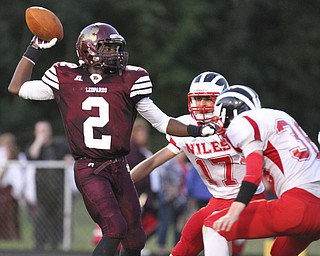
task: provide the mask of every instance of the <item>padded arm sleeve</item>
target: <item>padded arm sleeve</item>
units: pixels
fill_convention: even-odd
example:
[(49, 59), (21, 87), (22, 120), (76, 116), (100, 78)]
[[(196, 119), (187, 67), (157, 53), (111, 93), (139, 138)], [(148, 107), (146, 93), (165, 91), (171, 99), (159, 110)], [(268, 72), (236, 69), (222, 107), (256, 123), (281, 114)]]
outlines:
[(255, 152), (253, 152), (246, 157), (246, 174), (243, 180), (249, 182), (253, 183), (258, 186), (261, 180), (263, 173), (263, 158), (262, 154)]
[(140, 115), (148, 121), (155, 128), (160, 132), (165, 134), (166, 132), (170, 117), (169, 117), (157, 107), (149, 97), (146, 97), (142, 99), (136, 104), (136, 108)]
[(35, 100), (49, 100), (54, 99), (54, 95), (52, 89), (46, 84), (41, 80), (31, 80), (33, 81), (28, 81), (23, 84), (22, 85), (19, 91), (19, 95), (21, 98)]

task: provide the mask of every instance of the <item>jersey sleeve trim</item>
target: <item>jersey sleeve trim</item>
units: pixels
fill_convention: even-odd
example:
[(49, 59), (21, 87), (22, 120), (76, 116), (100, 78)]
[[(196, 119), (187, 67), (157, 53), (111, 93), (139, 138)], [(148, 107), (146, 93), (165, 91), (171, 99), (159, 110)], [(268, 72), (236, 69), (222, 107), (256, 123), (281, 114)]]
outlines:
[(244, 116), (245, 119), (249, 122), (252, 127), (254, 131), (254, 139), (257, 140), (261, 140), (261, 136), (259, 128), (257, 124), (254, 120), (247, 116)]
[(169, 140), (169, 142), (168, 147), (173, 150), (170, 150), (176, 154), (180, 153), (181, 151), (182, 153), (182, 149), (180, 148), (172, 137), (171, 135), (168, 140)]
[(167, 146), (168, 149), (173, 153), (177, 155), (178, 154), (182, 152), (182, 150), (175, 145), (171, 143), (170, 142)]
[(54, 66), (51, 67), (51, 68), (46, 71), (42, 78), (42, 80), (43, 82), (51, 87), (55, 88), (55, 89), (59, 90), (59, 81), (57, 75), (56, 70)]
[(148, 96), (152, 94), (152, 84), (149, 76), (147, 75), (148, 76), (143, 76), (136, 80), (134, 84), (131, 89), (130, 96), (131, 98), (136, 96), (139, 95), (144, 95)]

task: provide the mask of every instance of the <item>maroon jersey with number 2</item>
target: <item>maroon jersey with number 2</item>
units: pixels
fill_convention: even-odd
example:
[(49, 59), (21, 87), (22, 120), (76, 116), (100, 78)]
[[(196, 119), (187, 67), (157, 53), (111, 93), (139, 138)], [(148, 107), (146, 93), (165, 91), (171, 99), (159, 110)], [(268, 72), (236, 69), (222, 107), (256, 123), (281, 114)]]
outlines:
[[(104, 237), (122, 239), (122, 245), (127, 248), (142, 249), (145, 243), (145, 236), (140, 221), (141, 210), (137, 195), (128, 170), (127, 163), (124, 156), (129, 152), (130, 140), (133, 124), (137, 114), (135, 104), (144, 97), (149, 97), (152, 92), (152, 85), (147, 71), (140, 67), (129, 66), (124, 70), (122, 76), (118, 74), (102, 76), (98, 74), (90, 74), (86, 69), (70, 63), (58, 62), (46, 71), (42, 79), (44, 83), (51, 87), (62, 116), (65, 130), (73, 156), (76, 160), (75, 167), (75, 178), (77, 186), (83, 197), (87, 209), (93, 220), (98, 223), (102, 230)], [(108, 159), (118, 159), (112, 161)]]
[(70, 63), (60, 62), (53, 65), (45, 74), (42, 80), (52, 88), (55, 99), (59, 107), (63, 120), (67, 137), (69, 141), (70, 147), (75, 159), (85, 156), (95, 159), (112, 158), (127, 154), (129, 150), (132, 127), (137, 114), (135, 105), (141, 98), (150, 96), (152, 92), (152, 85), (147, 71), (142, 68), (128, 65), (122, 76), (116, 74), (103, 77), (97, 74), (91, 74), (83, 68)]

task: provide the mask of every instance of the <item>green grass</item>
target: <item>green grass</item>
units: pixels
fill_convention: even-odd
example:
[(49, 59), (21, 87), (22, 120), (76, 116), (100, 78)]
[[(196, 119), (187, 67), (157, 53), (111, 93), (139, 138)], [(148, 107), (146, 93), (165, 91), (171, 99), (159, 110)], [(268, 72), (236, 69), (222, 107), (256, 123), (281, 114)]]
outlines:
[[(91, 252), (94, 248), (91, 242), (93, 229), (95, 225), (89, 216), (85, 208), (81, 196), (75, 196), (73, 203), (73, 216), (72, 223), (73, 227), (72, 234), (72, 242), (71, 251), (86, 252)], [(20, 215), (22, 236), (20, 241), (0, 241), (0, 255), (2, 250), (33, 250), (33, 231), (32, 224), (25, 208), (21, 208), (21, 212)], [(245, 249), (244, 255), (263, 255), (264, 239), (258, 239), (254, 240), (248, 240)], [(320, 240), (311, 244), (308, 249), (308, 256), (320, 256)], [(157, 252), (156, 233), (147, 241), (146, 248), (153, 252)], [(166, 249), (169, 253), (173, 246), (172, 232), (169, 230)]]
[[(71, 251), (92, 251), (94, 247), (91, 242), (94, 223), (91, 219), (86, 210), (83, 203), (82, 199), (79, 195), (74, 198), (73, 204), (72, 235), (72, 240)], [(12, 250), (10, 249), (19, 250), (32, 250), (34, 246), (33, 233), (33, 228), (31, 220), (28, 215), (26, 207), (21, 207), (20, 215), (21, 235), (21, 240), (15, 241), (8, 241), (0, 240), (0, 250)]]

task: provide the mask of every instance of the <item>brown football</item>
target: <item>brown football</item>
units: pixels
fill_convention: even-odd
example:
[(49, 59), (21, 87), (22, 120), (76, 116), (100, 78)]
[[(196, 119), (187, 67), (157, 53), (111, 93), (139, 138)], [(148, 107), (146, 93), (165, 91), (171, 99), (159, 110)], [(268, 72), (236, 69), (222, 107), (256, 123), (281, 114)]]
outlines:
[(59, 18), (51, 11), (45, 8), (37, 6), (33, 6), (35, 7), (30, 7), (26, 9), (25, 16), (27, 25), (32, 34), (46, 41), (50, 41), (52, 39), (56, 37), (60, 42), (63, 38), (63, 27), (61, 23)]

